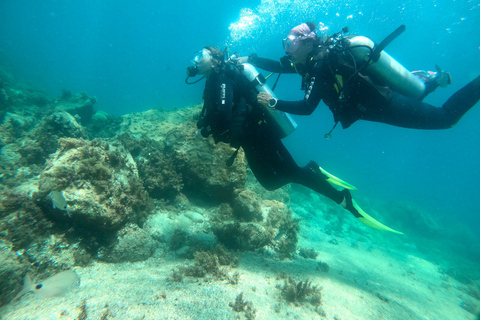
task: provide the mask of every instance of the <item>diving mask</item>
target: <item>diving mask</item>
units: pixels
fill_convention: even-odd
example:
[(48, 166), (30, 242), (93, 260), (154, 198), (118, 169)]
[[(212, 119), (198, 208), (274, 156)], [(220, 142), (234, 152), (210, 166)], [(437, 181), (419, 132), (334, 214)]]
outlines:
[(204, 48), (195, 53), (193, 57), (192, 62), (193, 63), (196, 65), (200, 64), (203, 61), (208, 58), (210, 58), (212, 57), (208, 50)]
[(301, 40), (307, 39), (309, 38), (313, 39), (317, 36), (316, 35), (314, 31), (313, 31), (306, 35), (290, 34), (289, 34), (286, 39), (283, 40), (283, 45), (284, 49), (287, 54), (291, 54), (295, 53), (298, 49)]

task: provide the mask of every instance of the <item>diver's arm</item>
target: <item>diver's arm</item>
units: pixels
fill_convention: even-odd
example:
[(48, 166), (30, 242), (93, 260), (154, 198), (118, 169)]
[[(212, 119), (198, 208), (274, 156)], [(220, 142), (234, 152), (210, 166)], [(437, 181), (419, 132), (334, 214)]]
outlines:
[(286, 101), (278, 100), (275, 109), (281, 111), (296, 115), (309, 115), (313, 113), (317, 106), (320, 101), (316, 104), (310, 102), (312, 101), (310, 101), (306, 99), (299, 101)]
[(297, 115), (308, 115), (312, 114), (322, 99), (321, 89), (321, 83), (314, 80), (316, 78), (312, 78), (311, 82), (309, 83), (303, 100), (297, 101), (292, 101), (278, 100), (276, 106), (275, 104), (275, 109), (285, 112)]
[(248, 58), (247, 62), (257, 67), (270, 72), (279, 73), (296, 73), (295, 69), (288, 58), (289, 57), (284, 57), (280, 59), (280, 61), (273, 60), (259, 57), (255, 54), (251, 54)]

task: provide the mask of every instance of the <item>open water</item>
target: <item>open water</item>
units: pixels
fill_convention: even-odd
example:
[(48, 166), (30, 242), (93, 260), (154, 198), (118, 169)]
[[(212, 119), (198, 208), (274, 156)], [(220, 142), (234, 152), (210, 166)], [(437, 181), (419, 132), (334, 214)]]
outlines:
[[(263, 57), (280, 58), (283, 54), (281, 41), (292, 27), (304, 21), (323, 22), (331, 34), (348, 25), (351, 33), (369, 36), (379, 42), (402, 23), (407, 30), (385, 50), (410, 70), (425, 69), (434, 70), (435, 63), (452, 73), (453, 84), (430, 95), (426, 101), (439, 106), (452, 94), (480, 73), (480, 4), (478, 0), (340, 1), (248, 1), (188, 0), (179, 2), (146, 0), (133, 2), (117, 0), (50, 1), (4, 0), (0, 4), (0, 64), (7, 66), (13, 74), (54, 96), (59, 96), (64, 89), (97, 97), (99, 110), (119, 115), (156, 108), (177, 108), (201, 102), (203, 84), (188, 86), (184, 84), (185, 69), (190, 63), (193, 53), (206, 45), (226, 46), (245, 55), (255, 52)], [(321, 105), (310, 117), (295, 117), (300, 128), (284, 141), (300, 165), (313, 158), (325, 168), (358, 187), (357, 194), (384, 201), (408, 202), (443, 220), (457, 222), (476, 230), (480, 224), (480, 140), (480, 106), (474, 107), (453, 129), (438, 131), (409, 130), (375, 123), (358, 122), (346, 130), (336, 128), (330, 141), (322, 137), (333, 125), (332, 117), (325, 105)], [(282, 76), (275, 93), (282, 99), (302, 99), (299, 76)]]

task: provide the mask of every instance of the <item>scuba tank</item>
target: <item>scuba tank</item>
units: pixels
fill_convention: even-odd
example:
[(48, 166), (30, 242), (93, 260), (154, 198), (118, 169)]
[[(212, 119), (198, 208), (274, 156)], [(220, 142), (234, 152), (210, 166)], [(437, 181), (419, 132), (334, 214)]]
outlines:
[(367, 64), (366, 66), (362, 67), (363, 71), (374, 80), (384, 83), (394, 91), (406, 96), (414, 98), (419, 98), (423, 96), (425, 90), (425, 86), (424, 82), (410, 72), (382, 49), (374, 58), (371, 53), (376, 53), (376, 47), (373, 41), (364, 36), (353, 36), (344, 38), (347, 42), (345, 46), (351, 53), (358, 65)]
[[(284, 138), (291, 134), (297, 128), (297, 124), (289, 114), (269, 107), (262, 107), (267, 117), (267, 121), (275, 126), (280, 135), (280, 138)], [(237, 66), (242, 73), (259, 92), (265, 92), (269, 94), (274, 98), (276, 98), (275, 94), (265, 82), (265, 78), (257, 70), (253, 65), (246, 63)]]

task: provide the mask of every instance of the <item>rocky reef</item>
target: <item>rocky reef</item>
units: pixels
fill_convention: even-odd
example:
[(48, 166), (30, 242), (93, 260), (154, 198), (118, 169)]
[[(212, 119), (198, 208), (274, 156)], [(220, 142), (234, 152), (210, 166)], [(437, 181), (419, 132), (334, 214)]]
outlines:
[(0, 69), (0, 305), (8, 303), (19, 289), (25, 272), (47, 276), (74, 266), (84, 266), (96, 260), (110, 263), (145, 260), (154, 255), (174, 253), (180, 257), (193, 259), (196, 252), (221, 245), (229, 250), (260, 251), (280, 259), (291, 258), (296, 252), (298, 225), (288, 207), (289, 187), (273, 192), (264, 191), (256, 182), (248, 168), (243, 152), (239, 152), (231, 166), (226, 163), (235, 150), (223, 143), (217, 144), (196, 134), (195, 122), (201, 109), (201, 104), (173, 110), (158, 109), (117, 117), (95, 110), (96, 99), (84, 93), (75, 94), (64, 90), (59, 98), (51, 99), (40, 91), (19, 83), (5, 70)]

